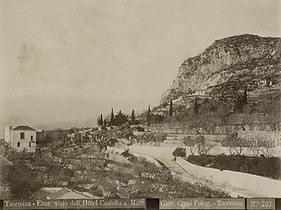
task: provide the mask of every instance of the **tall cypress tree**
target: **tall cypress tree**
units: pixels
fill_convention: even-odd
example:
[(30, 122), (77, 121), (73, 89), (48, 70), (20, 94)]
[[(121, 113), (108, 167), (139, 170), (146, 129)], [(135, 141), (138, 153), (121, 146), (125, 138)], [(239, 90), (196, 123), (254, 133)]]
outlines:
[(102, 113), (100, 117), (100, 122), (101, 126), (104, 125), (103, 117)]
[(110, 124), (111, 126), (115, 125), (114, 120), (114, 112), (112, 107), (111, 112)]
[(170, 100), (169, 113), (169, 117), (172, 117), (173, 115), (173, 106), (172, 99)]
[(104, 123), (102, 114), (97, 118), (97, 122), (98, 126), (103, 126), (103, 122)]
[(147, 124), (150, 125), (151, 119), (151, 113), (150, 104), (148, 108), (147, 119)]
[(133, 108), (131, 115), (131, 124), (135, 124), (135, 115), (134, 110)]

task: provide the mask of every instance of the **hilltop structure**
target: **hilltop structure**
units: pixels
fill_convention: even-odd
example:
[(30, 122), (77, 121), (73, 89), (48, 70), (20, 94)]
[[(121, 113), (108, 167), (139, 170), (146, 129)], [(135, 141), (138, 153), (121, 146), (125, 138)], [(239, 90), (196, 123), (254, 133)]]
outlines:
[(35, 152), (36, 146), (36, 130), (28, 126), (17, 126), (16, 128), (12, 128), (12, 126), (5, 126), (5, 141), (10, 144), (12, 149), (14, 149), (19, 152), (20, 151), (26, 150), (28, 152)]

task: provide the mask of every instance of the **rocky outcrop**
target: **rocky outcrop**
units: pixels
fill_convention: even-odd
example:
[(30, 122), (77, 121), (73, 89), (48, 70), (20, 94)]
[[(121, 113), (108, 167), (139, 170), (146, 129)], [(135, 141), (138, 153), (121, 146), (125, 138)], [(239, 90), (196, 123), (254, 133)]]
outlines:
[(254, 35), (245, 34), (243, 35), (234, 36), (215, 41), (214, 43), (197, 56), (189, 58), (183, 62), (178, 71), (177, 78), (173, 81), (172, 85), (162, 96), (160, 103), (167, 102), (171, 99), (176, 99), (184, 94), (193, 94), (201, 90), (211, 95), (214, 95), (218, 92), (234, 92), (244, 88), (251, 90), (258, 88), (260, 82), (267, 84), (280, 84), (279, 75), (281, 65), (280, 61), (281, 55), (281, 38), (261, 37)]

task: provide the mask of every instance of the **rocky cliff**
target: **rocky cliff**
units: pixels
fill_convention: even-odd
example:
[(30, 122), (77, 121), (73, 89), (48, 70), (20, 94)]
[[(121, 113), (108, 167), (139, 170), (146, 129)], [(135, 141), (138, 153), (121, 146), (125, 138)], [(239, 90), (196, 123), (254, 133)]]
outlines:
[(220, 94), (229, 92), (233, 93), (246, 88), (250, 91), (259, 87), (259, 85), (273, 85), (280, 84), (279, 75), (280, 77), (281, 63), (281, 38), (263, 37), (253, 35), (245, 34), (217, 40), (200, 54), (194, 57), (189, 58), (182, 63), (178, 71), (178, 74), (172, 85), (162, 96), (160, 103), (167, 102), (171, 99), (176, 99), (185, 94), (189, 95), (203, 90), (204, 95), (206, 91), (210, 95)]

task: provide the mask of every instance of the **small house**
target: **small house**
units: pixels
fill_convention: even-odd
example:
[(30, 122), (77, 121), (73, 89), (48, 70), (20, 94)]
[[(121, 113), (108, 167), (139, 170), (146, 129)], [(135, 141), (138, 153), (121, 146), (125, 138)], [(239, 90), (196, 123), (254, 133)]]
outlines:
[(5, 141), (10, 144), (12, 149), (14, 149), (19, 152), (20, 151), (26, 150), (28, 152), (35, 152), (36, 146), (36, 130), (28, 126), (17, 126), (16, 128), (12, 128), (12, 126), (6, 126), (5, 129)]

